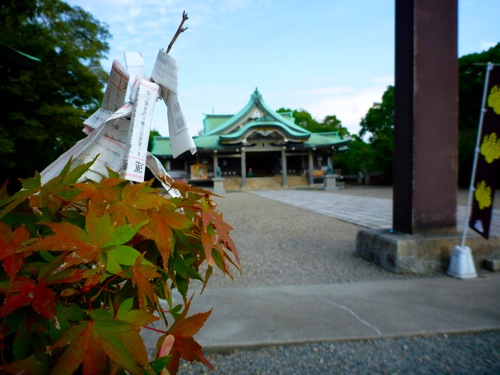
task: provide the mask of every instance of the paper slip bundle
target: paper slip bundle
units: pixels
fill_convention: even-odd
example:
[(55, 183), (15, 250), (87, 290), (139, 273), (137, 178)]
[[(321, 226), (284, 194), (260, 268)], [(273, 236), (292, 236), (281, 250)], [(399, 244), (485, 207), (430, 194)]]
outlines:
[[(169, 133), (174, 158), (188, 150), (194, 155), (196, 147), (187, 127), (177, 96), (179, 64), (160, 48), (151, 78), (144, 78), (144, 62), (140, 53), (132, 52), (125, 53), (126, 70), (116, 59), (113, 63), (101, 107), (83, 123), (86, 136), (41, 172), (42, 184), (57, 176), (70, 159), (73, 167), (96, 160), (89, 170), (83, 175), (80, 181), (89, 180), (99, 182), (103, 177), (108, 175), (107, 168), (119, 173), (122, 178), (137, 182), (143, 182), (146, 167), (150, 169), (153, 174), (163, 185), (172, 196), (179, 196), (178, 192), (170, 187), (164, 176), (169, 176), (160, 161), (147, 151), (148, 142), (155, 103), (161, 97), (167, 107)], [(125, 102), (127, 86), (131, 86), (129, 101)]]

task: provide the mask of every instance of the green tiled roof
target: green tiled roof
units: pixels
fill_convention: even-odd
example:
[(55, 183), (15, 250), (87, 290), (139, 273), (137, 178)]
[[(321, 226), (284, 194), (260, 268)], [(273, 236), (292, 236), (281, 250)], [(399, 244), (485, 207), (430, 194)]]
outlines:
[(205, 133), (207, 133), (218, 128), (221, 125), (231, 118), (234, 115), (226, 115), (216, 114), (208, 115), (210, 114), (205, 114), (205, 119), (203, 120), (204, 132)]
[(339, 146), (342, 144), (348, 144), (350, 141), (350, 139), (344, 139), (338, 136), (338, 132), (331, 132), (327, 133), (312, 133), (309, 139), (305, 143), (311, 147), (317, 147), (328, 146), (332, 145)]
[(308, 139), (311, 135), (303, 132), (299, 132), (286, 126), (282, 123), (277, 121), (268, 121), (264, 120), (260, 121), (258, 120), (249, 123), (245, 125), (245, 127), (241, 128), (237, 131), (229, 134), (220, 135), (221, 142), (232, 140), (238, 140), (243, 138), (245, 134), (249, 133), (253, 130), (277, 130), (284, 134), (285, 137), (292, 140), (303, 141)]
[(307, 134), (309, 132), (286, 118), (285, 116), (290, 117), (289, 114), (283, 116), (269, 107), (263, 100), (261, 93), (256, 88), (245, 107), (217, 128), (210, 131), (205, 135), (220, 134), (225, 134), (230, 133), (234, 126), (246, 116), (253, 107), (257, 107), (266, 116), (281, 123), (282, 123), (298, 132)]
[(170, 138), (168, 137), (159, 136), (155, 136), (153, 140), (151, 153), (156, 156), (171, 156), (173, 155), (171, 147)]
[[(259, 90), (255, 89), (244, 108), (234, 115), (205, 115), (204, 124), (205, 134), (193, 138), (198, 150), (227, 150), (236, 147), (253, 134), (260, 133), (263, 137), (277, 133), (299, 148), (330, 147), (346, 146), (351, 140), (339, 137), (338, 132), (313, 133), (295, 124), (292, 113), (288, 112), (280, 114), (269, 107), (263, 100)], [(172, 152), (169, 137), (154, 137), (152, 152), (156, 156), (171, 156)], [(251, 110), (258, 112), (258, 117), (252, 116)]]

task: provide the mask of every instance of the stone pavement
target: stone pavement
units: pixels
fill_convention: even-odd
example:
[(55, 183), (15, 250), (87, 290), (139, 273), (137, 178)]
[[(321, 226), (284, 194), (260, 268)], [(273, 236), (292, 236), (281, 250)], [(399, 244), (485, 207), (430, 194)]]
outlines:
[[(222, 351), (268, 345), (415, 335), (493, 330), (500, 330), (500, 273), (492, 273), (478, 269), (479, 278), (461, 280), (446, 276), (397, 280), (389, 280), (321, 285), (298, 285), (249, 288), (228, 288), (208, 289), (193, 299), (191, 314), (215, 308), (203, 329), (195, 336), (206, 351)], [(276, 191), (256, 191), (252, 193), (370, 228), (391, 227), (392, 200), (315, 191), (280, 190)], [(155, 344), (150, 332), (144, 332), (149, 349)], [(495, 233), (500, 233), (498, 226), (499, 210), (494, 211)], [(465, 207), (458, 207), (459, 222), (463, 221)]]
[[(392, 199), (348, 195), (348, 192), (341, 194), (329, 191), (287, 190), (263, 190), (251, 192), (256, 195), (298, 207), (332, 217), (357, 225), (369, 228), (391, 228), (392, 224)], [(494, 209), (490, 231), (490, 236), (500, 236), (500, 209)], [(457, 230), (462, 231), (464, 225), (467, 208), (464, 206), (457, 206)]]

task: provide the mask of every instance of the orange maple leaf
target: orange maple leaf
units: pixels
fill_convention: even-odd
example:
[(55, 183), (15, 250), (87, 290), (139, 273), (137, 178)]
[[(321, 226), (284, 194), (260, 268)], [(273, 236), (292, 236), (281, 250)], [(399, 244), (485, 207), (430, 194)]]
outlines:
[[(202, 241), (207, 260), (210, 265), (213, 265), (213, 261), (211, 253), (211, 248), (214, 248), (221, 254), (223, 262), (225, 263), (225, 258), (228, 258), (224, 250), (220, 244), (223, 244), (233, 255), (236, 261), (232, 262), (239, 270), (239, 266), (240, 261), (238, 252), (235, 244), (230, 236), (230, 232), (233, 228), (223, 220), (222, 214), (214, 211), (206, 198), (202, 198), (202, 207), (201, 216), (205, 233), (202, 232)], [(213, 237), (212, 243), (211, 245), (208, 238), (210, 231), (210, 225), (216, 231), (217, 235)], [(231, 275), (226, 264), (226, 268), (222, 270)]]
[(157, 211), (149, 210), (148, 216), (149, 222), (140, 229), (139, 233), (143, 236), (154, 241), (162, 257), (163, 263), (166, 266), (173, 250), (174, 242), (174, 234), (172, 229), (183, 229), (190, 225), (189, 219), (184, 215), (174, 211), (172, 207), (168, 206), (163, 206)]
[(170, 354), (172, 358), (166, 367), (170, 374), (175, 375), (179, 369), (180, 358), (192, 362), (197, 361), (202, 363), (213, 371), (215, 367), (203, 356), (202, 347), (195, 341), (193, 337), (203, 326), (210, 315), (212, 310), (187, 317), (188, 312), (192, 298), (187, 303), (182, 313), (170, 328), (164, 337), (162, 344), (158, 353), (158, 358)]
[(60, 348), (66, 348), (56, 363), (53, 373), (74, 373), (81, 365), (83, 375), (101, 373), (107, 373), (108, 364), (111, 368), (113, 363), (134, 374), (143, 374), (142, 369), (150, 370), (146, 350), (142, 339), (136, 329), (129, 323), (114, 318), (104, 309), (86, 311), (90, 316), (91, 320), (81, 322), (63, 333), (49, 349), (50, 352)]
[(146, 210), (158, 207), (168, 202), (167, 200), (158, 194), (156, 194), (154, 189), (147, 186), (146, 183), (140, 183), (125, 185), (119, 198), (109, 203), (108, 212), (113, 222), (117, 222), (117, 225), (122, 225), (126, 223), (126, 220), (133, 225), (148, 219), (148, 216)]
[(137, 258), (134, 265), (131, 269), (132, 275), (132, 282), (134, 286), (136, 285), (138, 289), (139, 308), (145, 311), (148, 305), (147, 302), (148, 298), (152, 303), (157, 303), (158, 297), (155, 292), (151, 280), (155, 278), (160, 277), (160, 275), (157, 271), (157, 267), (145, 264), (141, 264), (145, 255), (143, 254)]

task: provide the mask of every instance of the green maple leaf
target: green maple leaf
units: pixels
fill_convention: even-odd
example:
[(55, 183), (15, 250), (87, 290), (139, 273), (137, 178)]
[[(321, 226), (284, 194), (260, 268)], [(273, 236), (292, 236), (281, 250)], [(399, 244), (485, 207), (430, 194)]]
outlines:
[(75, 192), (69, 185), (73, 183), (91, 166), (92, 162), (84, 164), (70, 171), (70, 165), (71, 161), (69, 161), (59, 175), (42, 186), (40, 173), (36, 173), (34, 177), (21, 180), (22, 189), (10, 197), (6, 197), (6, 192), (2, 193), (3, 199), (0, 199), (0, 207), (4, 207), (0, 212), (0, 220), (22, 203), (28, 199), (30, 200), (30, 207), (39, 209), (48, 206), (54, 212), (58, 209), (62, 199), (68, 199), (74, 196)]
[(58, 176), (48, 181), (43, 185), (38, 193), (30, 196), (30, 206), (39, 210), (46, 207), (53, 213), (57, 211), (60, 208), (61, 204), (70, 201), (79, 191), (70, 186), (78, 181), (78, 179), (89, 169), (93, 162), (82, 164), (71, 170), (71, 164), (72, 160), (70, 159)]
[(21, 180), (22, 189), (10, 197), (0, 202), (0, 207), (4, 207), (0, 212), (0, 220), (6, 216), (10, 212), (26, 200), (31, 196), (37, 193), (41, 190), (41, 177), (37, 172), (35, 177)]
[(143, 340), (132, 324), (112, 317), (108, 310), (102, 309), (88, 311), (91, 320), (81, 322), (73, 326), (57, 339), (55, 343), (49, 348), (49, 352), (65, 348), (58, 360), (52, 372), (59, 374), (73, 374), (81, 366), (83, 374), (104, 374), (109, 372), (108, 368), (115, 364), (119, 367), (134, 374), (142, 374), (144, 370), (149, 371), (151, 370)]
[(133, 309), (134, 298), (130, 298), (122, 302), (117, 312), (116, 317), (118, 319), (129, 323), (136, 328), (139, 329), (142, 327), (146, 326), (155, 321), (161, 319), (151, 314), (141, 310)]
[(86, 219), (86, 230), (67, 222), (57, 223), (45, 223), (55, 233), (39, 240), (28, 247), (31, 250), (60, 251), (65, 253), (63, 261), (58, 269), (59, 272), (71, 266), (95, 262), (102, 265), (106, 261), (101, 258), (109, 251), (130, 241), (135, 235), (144, 222), (133, 226), (128, 225), (116, 226), (112, 223), (108, 214), (105, 211), (102, 216), (98, 216), (94, 207), (90, 205), (87, 212)]
[[(122, 246), (117, 246), (110, 250), (106, 252), (107, 256), (106, 270), (111, 273), (117, 274), (123, 271), (121, 265), (128, 266), (124, 268), (129, 268), (134, 265), (137, 259), (141, 257), (141, 253), (132, 247), (128, 246), (120, 245)], [(141, 264), (153, 266), (154, 265), (150, 262), (142, 258)]]

